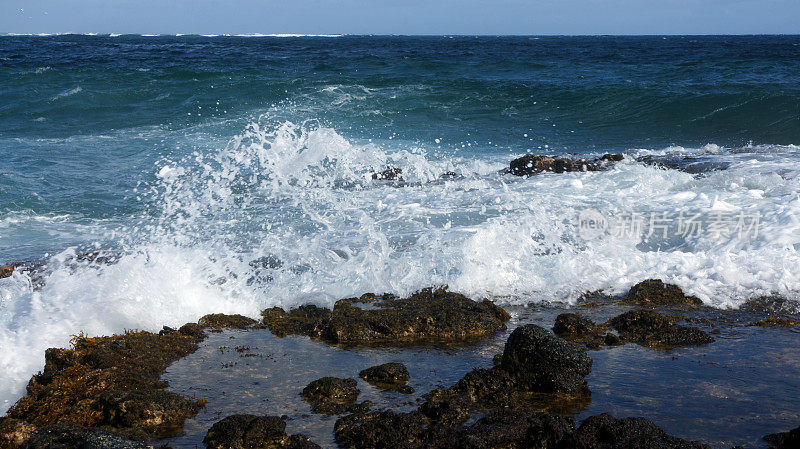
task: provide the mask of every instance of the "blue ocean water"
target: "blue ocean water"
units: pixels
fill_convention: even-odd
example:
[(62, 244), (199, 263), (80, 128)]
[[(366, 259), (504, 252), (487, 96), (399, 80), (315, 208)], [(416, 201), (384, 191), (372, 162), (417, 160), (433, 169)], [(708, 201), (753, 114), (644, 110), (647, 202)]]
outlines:
[[(35, 277), (21, 272), (0, 281), (0, 350), (0, 412), (18, 396), (29, 376), (41, 367), (43, 348), (62, 345), (79, 329), (94, 334), (181, 324), (213, 311), (253, 314), (270, 305), (329, 304), (339, 298), (368, 291), (406, 293), (433, 283), (505, 303), (570, 302), (586, 290), (620, 291), (645, 278), (654, 276), (678, 284), (715, 307), (736, 307), (750, 297), (775, 293), (797, 300), (800, 281), (800, 36), (694, 37), (379, 37), (93, 36), (0, 36), (0, 262), (33, 261), (42, 265)], [(746, 238), (713, 238), (705, 234), (666, 239), (606, 237), (588, 242), (577, 234), (575, 220), (587, 208), (613, 215), (690, 210), (759, 216), (759, 232)], [(501, 172), (512, 158), (526, 153), (595, 155), (624, 152), (626, 159), (608, 171), (519, 178)], [(666, 169), (640, 161), (644, 157), (699, 164), (694, 171)], [(114, 258), (113, 265), (76, 261), (74, 254), (97, 249)], [(403, 182), (374, 181), (370, 175), (389, 166), (403, 169)]]

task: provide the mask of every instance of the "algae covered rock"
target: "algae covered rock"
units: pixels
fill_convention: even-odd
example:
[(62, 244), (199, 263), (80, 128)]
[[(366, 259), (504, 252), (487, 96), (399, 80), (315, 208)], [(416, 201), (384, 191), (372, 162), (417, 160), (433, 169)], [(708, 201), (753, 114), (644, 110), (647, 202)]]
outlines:
[(643, 418), (633, 418), (617, 419), (607, 413), (590, 417), (582, 423), (575, 433), (575, 447), (579, 449), (621, 449), (625, 448), (660, 449), (702, 449), (707, 446), (697, 442), (692, 442), (670, 436), (662, 429), (650, 421)]
[(84, 449), (152, 449), (152, 446), (139, 441), (131, 441), (121, 436), (104, 430), (89, 428), (69, 423), (61, 423), (41, 428), (33, 433), (24, 445), (25, 449), (73, 449), (77, 448)]
[(775, 316), (770, 316), (770, 317), (750, 323), (750, 326), (765, 327), (783, 327), (800, 326), (800, 321), (792, 318), (779, 317)]
[(667, 284), (660, 280), (656, 279), (648, 279), (633, 286), (625, 297), (624, 302), (638, 305), (651, 307), (664, 306), (699, 306), (703, 304), (701, 300), (694, 296), (687, 296), (677, 285), (671, 284)]
[(261, 313), (263, 319), (263, 323), (277, 336), (282, 337), (293, 334), (305, 335), (310, 337), (319, 339), (330, 319), (331, 314), (331, 310), (311, 305), (306, 305), (293, 309), (288, 313), (278, 307), (265, 310)]
[(232, 315), (218, 313), (216, 314), (209, 314), (201, 317), (198, 323), (201, 327), (208, 328), (226, 328), (245, 329), (257, 323), (257, 321), (251, 318), (241, 315), (236, 314)]
[(16, 449), (22, 446), (31, 436), (37, 429), (36, 427), (22, 420), (10, 418), (0, 418), (0, 448)]
[(511, 375), (520, 386), (529, 391), (546, 392), (573, 392), (586, 387), (585, 377), (592, 371), (592, 361), (585, 351), (577, 346), (555, 336), (540, 326), (530, 324), (519, 327), (512, 332), (506, 343), (500, 367)]
[(409, 449), (424, 447), (424, 443), (427, 438), (427, 422), (424, 416), (419, 412), (399, 413), (389, 410), (381, 412), (373, 412), (362, 414), (349, 415), (339, 419), (335, 424), (334, 430), (337, 443), (342, 447), (362, 449), (373, 448), (386, 448)]
[(159, 379), (162, 372), (174, 361), (195, 351), (197, 346), (194, 338), (175, 332), (160, 335), (147, 332), (131, 332), (120, 335), (90, 338), (79, 336), (74, 338), (71, 349), (48, 349), (45, 353), (45, 369), (30, 380), (26, 395), (8, 410), (8, 417), (26, 421), (38, 427), (43, 427), (62, 422), (69, 422), (88, 427), (109, 426), (129, 433), (162, 436), (178, 432), (186, 418), (195, 414), (204, 405), (204, 401), (165, 391), (167, 384)]
[(611, 319), (608, 323), (620, 333), (625, 340), (636, 342), (644, 346), (659, 348), (671, 348), (683, 346), (696, 346), (710, 343), (716, 340), (700, 329), (693, 327), (678, 325), (674, 323), (679, 319), (647, 310), (631, 310)]
[(574, 422), (573, 418), (531, 410), (510, 410), (501, 408), (491, 411), (471, 425), (462, 427), (455, 430), (433, 438), (425, 447), (433, 449), (468, 448), (569, 448), (574, 430)]
[(620, 161), (624, 158), (621, 154), (606, 154), (599, 158), (589, 161), (581, 159), (561, 158), (550, 156), (527, 154), (510, 162), (508, 172), (517, 176), (530, 176), (545, 172), (559, 173), (589, 171), (598, 171), (607, 169), (613, 162)]
[[(441, 289), (428, 288), (401, 300), (390, 295), (343, 299), (337, 302), (332, 311), (312, 306), (304, 306), (288, 312), (275, 308), (262, 311), (263, 323), (277, 335), (301, 334), (333, 344), (399, 345), (426, 342), (451, 342), (475, 339), (493, 334), (505, 329), (505, 322), (511, 318), (503, 309), (486, 300), (480, 302), (474, 301), (460, 294)], [(359, 307), (363, 302), (371, 302), (370, 307)]]
[(359, 376), (368, 382), (380, 388), (393, 390), (407, 394), (413, 393), (413, 388), (406, 385), (411, 376), (404, 364), (392, 362), (383, 364), (366, 369), (359, 372)]
[(319, 446), (309, 441), (307, 437), (300, 435), (288, 436), (285, 432), (286, 423), (280, 417), (240, 414), (227, 417), (215, 423), (209, 430), (203, 440), (207, 448), (212, 449), (308, 449), (319, 448)]
[(359, 404), (355, 404), (360, 391), (357, 387), (357, 382), (353, 379), (346, 379), (331, 377), (323, 377), (312, 382), (304, 388), (301, 394), (304, 399), (311, 404), (313, 412), (333, 415), (348, 412), (365, 411), (369, 409), (370, 403), (366, 402)]

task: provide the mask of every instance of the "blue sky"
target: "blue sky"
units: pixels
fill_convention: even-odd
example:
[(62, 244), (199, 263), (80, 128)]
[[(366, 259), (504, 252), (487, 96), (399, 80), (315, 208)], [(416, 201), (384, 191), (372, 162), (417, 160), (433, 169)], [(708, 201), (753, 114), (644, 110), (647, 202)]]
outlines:
[(0, 33), (41, 33), (48, 32), (241, 34), (246, 33), (356, 34), (800, 34), (800, 0), (487, 0), (296, 0), (282, 1), (260, 0), (1, 0), (0, 5)]

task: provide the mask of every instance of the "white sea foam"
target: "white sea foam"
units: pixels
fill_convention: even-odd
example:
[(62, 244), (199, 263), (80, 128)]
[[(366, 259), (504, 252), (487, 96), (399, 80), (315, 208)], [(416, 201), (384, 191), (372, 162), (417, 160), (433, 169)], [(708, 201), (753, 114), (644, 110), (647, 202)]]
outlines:
[(51, 101), (53, 101), (80, 93), (83, 89), (79, 86), (78, 86), (74, 88), (63, 92), (58, 94), (51, 98)]
[[(211, 312), (240, 313), (256, 317), (260, 309), (276, 305), (288, 308), (308, 302), (329, 306), (337, 299), (370, 291), (406, 294), (424, 286), (442, 284), (475, 297), (486, 296), (506, 305), (556, 301), (573, 302), (584, 291), (603, 289), (619, 293), (642, 279), (656, 277), (678, 284), (714, 307), (736, 307), (749, 297), (775, 292), (798, 300), (800, 255), (800, 147), (666, 149), (658, 155), (688, 153), (725, 160), (729, 169), (697, 175), (624, 161), (608, 172), (550, 174), (524, 179), (498, 173), (509, 162), (507, 157), (462, 158), (434, 156), (423, 149), (391, 141), (358, 143), (314, 122), (277, 124), (260, 119), (222, 148), (159, 162), (153, 170), (155, 180), (136, 191), (149, 210), (140, 220), (122, 225), (105, 224), (108, 236), (96, 240), (112, 243), (122, 256), (117, 263), (97, 266), (64, 263), (76, 250), (72, 248), (51, 259), (42, 289), (36, 291), (27, 275), (17, 273), (0, 282), (0, 372), (4, 373), (0, 388), (1, 412), (20, 395), (29, 376), (42, 367), (44, 348), (68, 344), (69, 336), (82, 330), (93, 336), (134, 328), (157, 330), (163, 325), (176, 326)], [(742, 240), (716, 240), (702, 235), (658, 248), (648, 241), (610, 236), (588, 242), (580, 238), (575, 223), (578, 213), (589, 206), (613, 217), (627, 211), (667, 211), (686, 209), (760, 212), (759, 236)], [(389, 166), (402, 168), (405, 184), (372, 181), (371, 174)], [(438, 180), (443, 172), (455, 172), (462, 178)]]

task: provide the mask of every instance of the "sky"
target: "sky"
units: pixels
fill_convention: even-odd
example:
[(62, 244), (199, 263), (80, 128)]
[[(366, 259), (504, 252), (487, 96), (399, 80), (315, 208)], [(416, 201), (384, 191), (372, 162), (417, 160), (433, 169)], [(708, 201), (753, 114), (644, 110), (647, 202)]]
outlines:
[(800, 34), (800, 0), (370, 0), (296, 0), (284, 1), (262, 0), (0, 0), (0, 33), (56, 33), (213, 34), (411, 34), (436, 35), (447, 34), (534, 35), (655, 34)]

